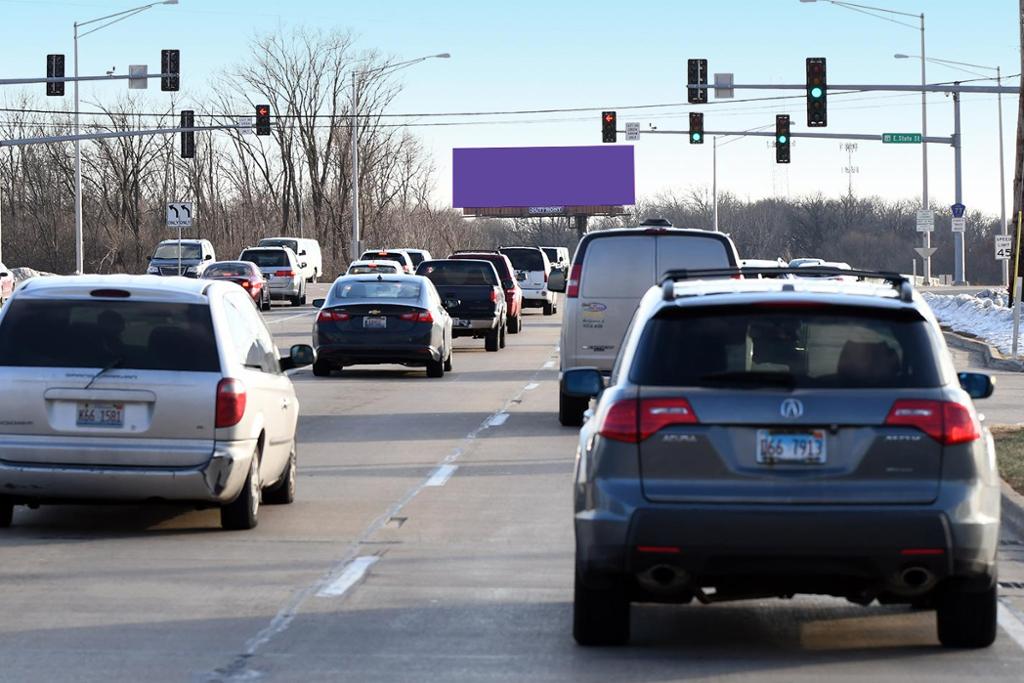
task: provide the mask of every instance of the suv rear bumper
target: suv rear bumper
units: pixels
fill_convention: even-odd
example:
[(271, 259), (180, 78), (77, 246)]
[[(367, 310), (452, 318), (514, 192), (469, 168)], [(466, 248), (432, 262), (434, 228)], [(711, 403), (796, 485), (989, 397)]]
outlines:
[(254, 440), (215, 443), (212, 455), (206, 463), (192, 467), (122, 467), (0, 462), (0, 490), (17, 504), (31, 503), (88, 501), (109, 502), (184, 501), (190, 502), (229, 503), (237, 497), (248, 474), (256, 444)]
[(523, 288), (523, 307), (538, 307), (542, 306), (546, 303), (553, 303), (555, 298), (555, 294), (545, 288), (541, 289), (527, 289)]

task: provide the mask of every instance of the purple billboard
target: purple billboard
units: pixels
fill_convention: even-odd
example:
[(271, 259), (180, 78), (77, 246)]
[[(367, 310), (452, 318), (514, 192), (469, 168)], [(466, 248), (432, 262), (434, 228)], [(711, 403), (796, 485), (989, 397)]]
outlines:
[(630, 205), (635, 203), (634, 170), (634, 146), (590, 146), (584, 147), (468, 148), (453, 149), (453, 206), (459, 208), (506, 207), (533, 207), (579, 205)]

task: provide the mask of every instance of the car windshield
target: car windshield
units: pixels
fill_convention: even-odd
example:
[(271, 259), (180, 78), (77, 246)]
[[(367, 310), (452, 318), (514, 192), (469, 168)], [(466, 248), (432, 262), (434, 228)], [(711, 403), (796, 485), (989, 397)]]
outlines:
[(711, 387), (715, 386), (822, 388), (920, 388), (941, 386), (940, 375), (926, 322), (913, 312), (834, 306), (781, 306), (703, 307), (665, 310), (646, 325), (630, 375), (632, 381), (646, 385)]
[(207, 267), (202, 276), (204, 279), (219, 278), (250, 277), (253, 273), (248, 265), (240, 263), (226, 263), (222, 264), (213, 264)]
[(111, 366), (123, 369), (219, 372), (220, 362), (209, 307), (199, 304), (113, 300), (38, 300), (20, 299), (12, 302), (0, 326), (0, 366), (17, 367), (103, 368)]
[(500, 252), (508, 256), (515, 270), (536, 271), (541, 271), (545, 270), (543, 254), (540, 249), (534, 248), (505, 248)]
[(389, 265), (374, 266), (368, 265), (355, 265), (350, 267), (348, 273), (353, 275), (382, 273), (387, 274), (394, 274), (398, 271), (396, 267)]
[(272, 246), (285, 247), (290, 249), (297, 255), (299, 252), (298, 244), (296, 240), (282, 239), (262, 239), (259, 244), (261, 246)]
[[(177, 242), (160, 244), (155, 251), (153, 258), (158, 259), (179, 259), (179, 246)], [(201, 245), (190, 243), (183, 243), (181, 246), (181, 254), (180, 258), (184, 260), (197, 260), (201, 258)]]
[(247, 250), (241, 254), (240, 260), (252, 262), (261, 268), (268, 267), (286, 267), (290, 265), (287, 253), (283, 250), (279, 249), (270, 249), (266, 250)]
[(343, 299), (408, 299), (419, 300), (421, 287), (417, 282), (380, 280), (342, 280), (335, 284), (332, 293), (332, 298)]
[(417, 274), (425, 276), (431, 280), (435, 285), (483, 285), (498, 286), (498, 280), (490, 263), (461, 260), (452, 260), (450, 261), (434, 261), (426, 262), (421, 268), (417, 270)]

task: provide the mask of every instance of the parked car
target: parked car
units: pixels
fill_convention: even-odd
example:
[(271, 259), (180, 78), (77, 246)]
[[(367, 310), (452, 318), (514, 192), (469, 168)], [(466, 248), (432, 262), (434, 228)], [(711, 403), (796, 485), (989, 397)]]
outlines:
[(15, 278), (12, 272), (0, 261), (0, 304), (10, 298), (16, 286)]
[(522, 329), (523, 292), (516, 279), (515, 271), (508, 257), (496, 251), (457, 251), (448, 257), (454, 259), (473, 259), (490, 261), (497, 271), (505, 295), (507, 313), (506, 318), (507, 333), (518, 334)]
[(502, 247), (497, 251), (508, 256), (516, 271), (517, 279), (523, 291), (524, 307), (541, 307), (544, 315), (552, 315), (557, 312), (557, 294), (548, 288), (548, 279), (551, 272), (551, 265), (546, 254), (538, 247)]
[(904, 603), (937, 609), (938, 640), (946, 647), (987, 647), (996, 637), (1000, 488), (993, 443), (972, 402), (993, 393), (989, 376), (955, 372), (939, 326), (929, 307), (902, 276), (886, 276), (888, 283), (773, 279), (668, 281), (644, 295), (607, 388), (595, 368), (569, 369), (562, 378), (570, 396), (599, 397), (593, 416), (579, 433), (575, 482), (576, 579), (573, 635), (583, 645), (624, 644), (630, 637), (630, 602), (702, 602), (791, 596), (800, 593), (832, 595), (862, 605)]
[(396, 261), (402, 264), (403, 269), (406, 274), (414, 274), (415, 268), (412, 259), (409, 253), (402, 249), (383, 249), (379, 250), (369, 250), (364, 252), (359, 260), (389, 260)]
[(225, 280), (239, 285), (249, 293), (253, 300), (262, 311), (267, 311), (271, 309), (271, 302), (270, 289), (261, 271), (255, 264), (245, 261), (226, 261), (211, 263), (203, 272), (201, 278), (209, 280)]
[(350, 365), (396, 363), (413, 367), (426, 367), (428, 377), (439, 378), (452, 369), (452, 321), (432, 283), (427, 278), (414, 275), (373, 276), (345, 275), (334, 282), (326, 299), (316, 299), (313, 304), (320, 309), (311, 335), (318, 355), (313, 368), (314, 376), (325, 377)]
[(242, 251), (238, 259), (240, 261), (248, 261), (254, 263), (264, 275), (269, 286), (271, 299), (287, 300), (294, 306), (306, 305), (306, 282), (293, 251), (286, 247), (249, 247)]
[(568, 248), (564, 247), (540, 247), (548, 257), (551, 264), (552, 268), (563, 270), (568, 268), (570, 260)]
[(346, 273), (347, 275), (370, 274), (393, 274), (404, 273), (403, 265), (396, 261), (386, 260), (358, 260), (351, 263)]
[(147, 274), (166, 276), (172, 276), (199, 277), (206, 266), (216, 260), (215, 252), (211, 242), (204, 239), (184, 239), (180, 241), (175, 239), (161, 241), (154, 251), (147, 268)]
[(499, 276), (493, 264), (487, 260), (442, 259), (421, 262), (416, 275), (424, 276), (431, 281), (444, 301), (448, 302), (445, 307), (452, 319), (452, 333), (454, 337), (471, 337), (485, 340), (486, 351), (493, 352), (505, 347), (507, 324), (505, 296)]
[[(716, 232), (651, 226), (647, 227), (592, 232), (584, 236), (577, 248), (567, 281), (563, 272), (554, 273), (549, 284), (551, 291), (566, 292), (560, 340), (560, 368), (562, 372), (572, 367), (591, 366), (606, 374), (610, 373), (624, 335), (641, 297), (667, 270), (683, 268), (735, 267), (739, 262), (734, 245), (726, 235)], [(562, 425), (581, 425), (587, 402), (567, 396), (562, 390), (559, 401), (559, 418)]]
[(234, 284), (214, 281), (158, 280), (149, 277), (115, 275), (31, 279), (19, 288), (0, 315), (0, 462), (0, 527), (11, 525), (13, 506), (73, 502), (84, 503), (169, 501), (220, 508), (222, 527), (243, 530), (256, 526), (260, 503), (290, 503), (294, 496), (296, 465), (295, 433), (299, 407), (292, 384), (283, 371), (313, 362), (313, 350), (307, 345), (292, 346), (290, 355), (282, 359), (249, 294)]
[(432, 257), (429, 251), (423, 249), (409, 248), (402, 249), (408, 254), (412, 263), (413, 269), (417, 268), (422, 261), (426, 260), (432, 260)]
[(323, 272), (322, 257), (320, 246), (317, 240), (306, 238), (282, 237), (270, 237), (259, 240), (258, 246), (270, 246), (287, 247), (295, 253), (302, 274), (308, 283), (317, 283)]

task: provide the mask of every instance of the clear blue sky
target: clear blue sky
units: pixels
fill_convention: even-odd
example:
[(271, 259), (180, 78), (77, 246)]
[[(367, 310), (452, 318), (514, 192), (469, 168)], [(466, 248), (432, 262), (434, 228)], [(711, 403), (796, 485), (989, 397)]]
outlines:
[[(893, 52), (918, 53), (918, 31), (820, 2), (805, 5), (795, 0), (605, 1), (521, 0), (514, 2), (392, 0), (372, 2), (308, 0), (181, 0), (181, 5), (159, 7), (82, 40), (82, 73), (92, 74), (142, 61), (156, 69), (161, 47), (181, 48), (184, 94), (202, 99), (208, 75), (245, 60), (253, 35), (284, 25), (334, 26), (353, 31), (361, 47), (377, 49), (398, 59), (448, 51), (454, 58), (417, 65), (401, 74), (405, 87), (392, 112), (424, 112), (575, 107), (615, 108), (633, 104), (685, 102), (685, 66), (687, 57), (706, 57), (711, 71), (735, 72), (737, 82), (803, 82), (805, 56), (827, 56), (829, 82), (919, 83), (918, 61), (893, 59)], [(878, 0), (878, 4), (911, 13), (926, 12), (928, 56), (1002, 67), (1007, 75), (1019, 73), (1017, 0)], [(719, 187), (745, 197), (846, 192), (848, 157), (835, 141), (796, 140), (790, 167), (777, 166), (764, 138), (746, 138), (719, 149)], [(127, 8), (137, 3), (100, 0), (0, 0), (0, 70), (3, 76), (43, 75), (46, 52), (66, 52), (70, 71), (72, 23)], [(599, 144), (599, 114), (592, 113), (531, 117), (539, 122), (473, 126), (416, 129), (438, 162), (437, 200), (450, 201), (450, 159), (452, 147), (581, 144)], [(994, 94), (964, 96), (964, 202), (970, 207), (998, 214), (997, 112)], [(641, 196), (663, 191), (710, 187), (712, 145), (690, 146), (684, 137), (646, 136), (637, 144), (637, 190)], [(920, 131), (920, 96), (876, 93), (830, 99), (828, 131), (867, 133)], [(920, 147), (861, 143), (853, 156), (855, 193), (895, 197), (920, 196)], [(791, 113), (795, 131), (805, 130), (803, 100), (769, 103), (704, 106), (706, 128), (740, 130), (773, 123), (775, 113)], [(952, 149), (935, 145), (929, 149), (932, 200), (948, 205), (953, 199)], [(655, 111), (619, 114), (620, 122), (634, 120), (663, 129), (684, 127), (688, 104)], [(943, 94), (929, 97), (929, 134), (948, 135), (952, 132), (952, 104)], [(1004, 106), (1008, 183), (1012, 178), (1016, 100), (1007, 95)], [(122, 94), (121, 83), (85, 87), (87, 101), (110, 100)], [(929, 81), (973, 76), (930, 64)], [(772, 94), (736, 91), (738, 99)]]

